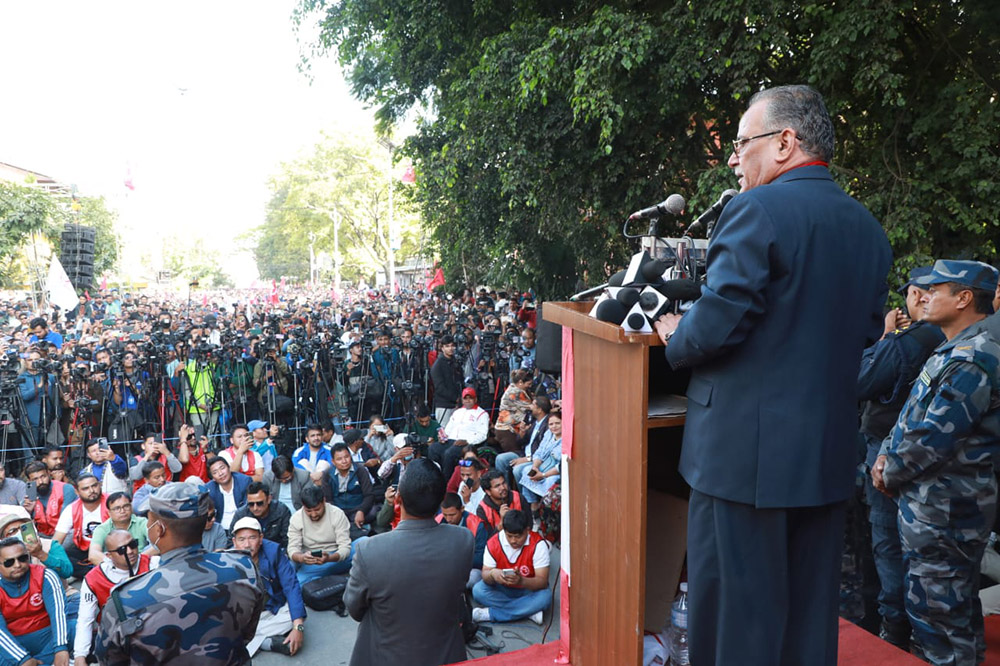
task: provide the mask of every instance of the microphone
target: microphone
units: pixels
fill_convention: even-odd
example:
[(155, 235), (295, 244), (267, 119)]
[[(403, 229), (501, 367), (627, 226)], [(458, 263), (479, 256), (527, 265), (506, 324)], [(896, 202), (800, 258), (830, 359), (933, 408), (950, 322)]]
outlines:
[(640, 298), (640, 294), (639, 290), (635, 288), (626, 287), (619, 290), (615, 298), (627, 308), (631, 308)]
[(655, 259), (642, 265), (640, 269), (640, 273), (645, 282), (651, 284), (659, 283), (662, 279), (663, 275), (669, 267), (667, 263), (660, 259)]
[(664, 215), (677, 216), (682, 212), (686, 203), (684, 198), (678, 194), (672, 194), (667, 199), (660, 203), (655, 205), (635, 212), (630, 215), (628, 219), (638, 219), (658, 217)]
[(619, 326), (625, 319), (628, 312), (628, 308), (615, 298), (608, 298), (598, 303), (595, 310), (594, 315), (598, 320), (612, 323)]
[(647, 321), (645, 315), (641, 313), (632, 313), (627, 316), (626, 322), (629, 328), (636, 330), (641, 330), (645, 326)]
[(655, 293), (651, 293), (647, 291), (643, 291), (639, 296), (638, 301), (641, 308), (645, 311), (649, 311), (658, 306), (659, 300)]
[(683, 279), (676, 279), (666, 281), (661, 285), (654, 287), (661, 293), (672, 302), (687, 301), (697, 300), (701, 295), (701, 288), (699, 284), (693, 280)]
[(722, 194), (717, 202), (704, 212), (695, 220), (691, 224), (688, 228), (689, 233), (698, 227), (703, 224), (710, 224), (717, 220), (724, 208), (732, 198), (738, 194), (738, 191), (731, 189), (727, 189)]
[(608, 283), (604, 286), (613, 286), (618, 287), (622, 286), (626, 277), (627, 269), (624, 269), (614, 274), (609, 278)]

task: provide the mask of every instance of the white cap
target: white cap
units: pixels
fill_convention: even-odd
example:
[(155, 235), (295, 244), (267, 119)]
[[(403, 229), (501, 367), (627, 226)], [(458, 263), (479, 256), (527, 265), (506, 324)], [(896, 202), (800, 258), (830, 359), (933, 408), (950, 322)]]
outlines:
[(262, 529), (259, 522), (255, 517), (247, 516), (238, 520), (232, 527), (231, 533), (234, 535), (241, 529), (253, 529), (262, 534)]
[(394, 436), (393, 440), (393, 444), (396, 449), (401, 449), (407, 446), (407, 441), (408, 435), (405, 433), (399, 433)]

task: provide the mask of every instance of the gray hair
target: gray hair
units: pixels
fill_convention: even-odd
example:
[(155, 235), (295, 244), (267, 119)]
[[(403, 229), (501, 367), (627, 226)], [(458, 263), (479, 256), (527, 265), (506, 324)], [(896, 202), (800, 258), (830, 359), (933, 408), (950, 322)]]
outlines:
[(810, 86), (802, 85), (790, 85), (767, 89), (757, 93), (750, 99), (750, 107), (759, 102), (768, 102), (764, 116), (764, 126), (774, 130), (779, 130), (787, 127), (794, 130), (800, 141), (802, 150), (810, 155), (827, 162), (832, 159), (834, 148), (834, 130), (831, 119), (820, 94)]

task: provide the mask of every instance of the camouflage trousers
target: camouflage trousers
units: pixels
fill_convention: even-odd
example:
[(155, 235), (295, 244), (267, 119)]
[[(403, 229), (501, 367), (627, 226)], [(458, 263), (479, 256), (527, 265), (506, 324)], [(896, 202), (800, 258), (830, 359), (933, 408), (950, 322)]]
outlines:
[(905, 607), (912, 629), (915, 652), (934, 666), (975, 666), (985, 659), (985, 646), (982, 608), (978, 593), (980, 564), (987, 542), (994, 511), (987, 510), (988, 515), (970, 517), (963, 522), (964, 527), (929, 525), (916, 518), (906, 499), (901, 498), (899, 504), (899, 528), (905, 573)]

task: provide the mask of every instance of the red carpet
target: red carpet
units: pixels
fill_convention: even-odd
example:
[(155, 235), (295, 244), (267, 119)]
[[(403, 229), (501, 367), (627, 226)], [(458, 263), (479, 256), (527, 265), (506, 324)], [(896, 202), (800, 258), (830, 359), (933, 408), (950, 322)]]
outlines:
[(985, 636), (987, 647), (986, 657), (983, 666), (1000, 666), (1000, 616), (995, 615), (985, 617)]
[[(845, 620), (841, 620), (839, 642), (839, 666), (921, 666), (926, 663), (892, 646)], [(559, 645), (558, 640), (544, 645), (538, 645), (521, 650), (466, 662), (470, 664), (478, 663), (490, 666), (550, 666), (558, 655)], [(991, 647), (984, 666), (1000, 666), (1000, 616), (986, 619), (986, 629), (987, 643)]]

